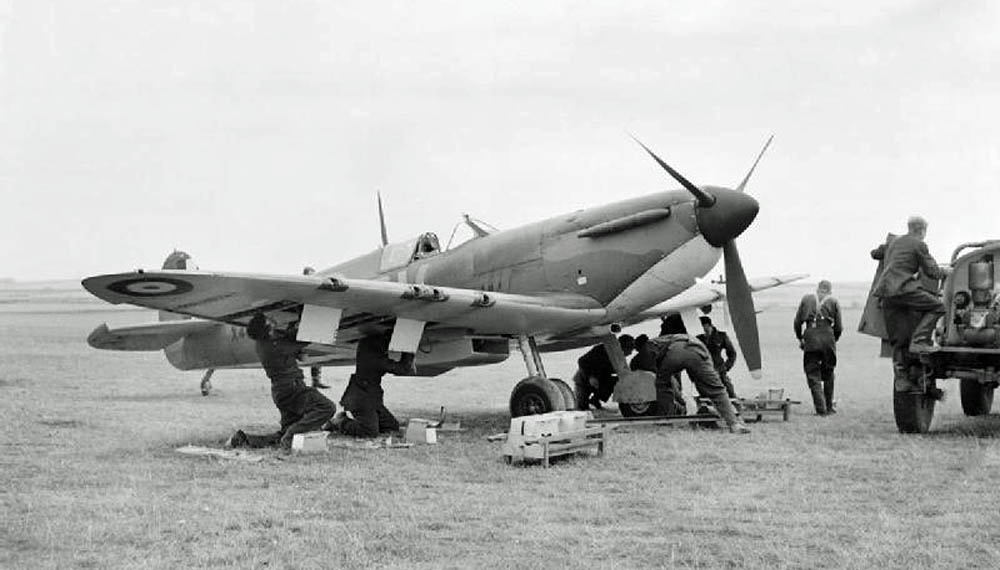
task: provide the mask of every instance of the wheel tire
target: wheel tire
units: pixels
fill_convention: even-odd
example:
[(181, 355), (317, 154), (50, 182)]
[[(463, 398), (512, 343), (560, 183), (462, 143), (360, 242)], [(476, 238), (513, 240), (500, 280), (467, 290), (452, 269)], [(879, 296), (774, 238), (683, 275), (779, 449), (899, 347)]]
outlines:
[(624, 417), (640, 417), (653, 416), (657, 415), (657, 408), (655, 400), (650, 402), (636, 403), (619, 403), (618, 405), (620, 413)]
[(898, 429), (901, 433), (928, 433), (932, 421), (936, 400), (923, 393), (893, 392), (893, 405), (895, 421)]
[(556, 382), (548, 379), (533, 377), (528, 377), (519, 382), (512, 390), (509, 404), (511, 416), (516, 417), (545, 413), (553, 411), (559, 411), (567, 409), (564, 401), (564, 397), (561, 389)]
[(960, 379), (960, 391), (961, 403), (963, 411), (967, 416), (979, 416), (989, 414), (993, 405), (994, 391), (994, 387), (988, 387), (975, 380), (969, 379)]
[(565, 406), (563, 409), (568, 410), (576, 410), (576, 398), (574, 390), (563, 380), (556, 378), (550, 378), (549, 381), (555, 384), (562, 396)]

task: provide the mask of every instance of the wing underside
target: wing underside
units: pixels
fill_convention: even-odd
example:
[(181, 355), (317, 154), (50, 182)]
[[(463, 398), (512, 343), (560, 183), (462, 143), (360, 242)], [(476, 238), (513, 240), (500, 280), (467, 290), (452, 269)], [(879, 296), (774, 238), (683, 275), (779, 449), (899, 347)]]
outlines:
[(297, 321), (305, 304), (342, 310), (337, 342), (350, 341), (370, 333), (387, 329), (398, 319), (407, 319), (454, 331), (461, 336), (511, 336), (521, 334), (541, 334), (599, 324), (606, 316), (605, 310), (591, 298), (577, 295), (537, 296), (488, 292), (459, 288), (409, 284), (374, 280), (216, 273), (167, 270), (94, 276), (83, 281), (84, 287), (97, 297), (115, 304), (124, 303), (235, 325), (245, 325), (256, 311), (266, 312), (280, 323)]

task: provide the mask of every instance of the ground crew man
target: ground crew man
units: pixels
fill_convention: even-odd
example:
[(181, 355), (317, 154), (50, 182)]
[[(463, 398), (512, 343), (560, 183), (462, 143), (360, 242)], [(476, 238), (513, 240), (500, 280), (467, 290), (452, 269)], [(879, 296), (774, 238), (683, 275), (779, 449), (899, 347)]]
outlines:
[(284, 449), (290, 449), (294, 434), (318, 430), (335, 414), (336, 406), (316, 389), (305, 385), (304, 376), (297, 360), (303, 344), (294, 341), (294, 330), (284, 334), (265, 318), (264, 313), (258, 312), (251, 319), (247, 328), (247, 335), (255, 341), (255, 347), (261, 363), (271, 383), (272, 399), (281, 414), (279, 431), (268, 435), (248, 435), (240, 429), (229, 441), (231, 447), (265, 447), (279, 444)]
[(836, 344), (843, 331), (839, 302), (832, 295), (832, 284), (826, 280), (820, 280), (815, 294), (805, 295), (801, 300), (793, 324), (795, 335), (803, 352), (803, 366), (816, 413), (821, 416), (837, 413), (834, 404), (834, 370), (837, 362), (836, 355)]
[[(655, 374), (657, 370), (656, 358), (657, 356), (656, 347), (644, 333), (635, 338), (635, 348), (636, 354), (629, 363), (631, 370), (645, 370)], [(666, 409), (661, 409), (658, 402), (655, 415), (687, 415), (687, 410), (678, 373), (671, 378), (670, 385), (664, 389), (671, 394), (663, 396), (665, 402), (672, 398), (673, 404)]]
[(702, 315), (700, 319), (704, 333), (695, 337), (705, 345), (711, 356), (714, 367), (725, 387), (730, 399), (735, 399), (736, 395), (733, 385), (727, 373), (734, 365), (737, 359), (737, 353), (732, 342), (724, 331), (718, 330), (708, 316)]
[(734, 407), (712, 363), (711, 357), (706, 347), (695, 338), (685, 333), (675, 333), (662, 336), (650, 341), (659, 347), (657, 358), (656, 384), (657, 400), (661, 409), (669, 409), (673, 402), (671, 388), (675, 375), (682, 370), (686, 371), (701, 396), (710, 398), (732, 433), (745, 434), (751, 432), (737, 415)]
[(356, 354), (356, 371), (351, 376), (341, 400), (343, 411), (337, 414), (331, 422), (332, 427), (347, 435), (359, 437), (374, 437), (381, 433), (398, 431), (400, 427), (399, 422), (384, 405), (384, 392), (381, 385), (382, 378), (387, 373), (398, 375), (415, 375), (414, 357), (413, 353), (404, 353), (399, 361), (392, 360), (388, 356), (389, 335), (373, 335), (363, 338), (358, 344)]
[[(600, 344), (595, 346), (578, 359), (578, 369), (573, 378), (577, 410), (586, 410), (591, 406), (597, 409), (602, 409), (603, 405), (612, 395), (617, 378), (614, 368), (604, 346)], [(626, 333), (617, 338), (625, 356), (629, 355), (634, 349), (634, 338)]]
[(911, 352), (924, 352), (933, 346), (933, 330), (938, 319), (945, 314), (945, 308), (937, 291), (929, 291), (921, 286), (919, 272), (933, 279), (940, 279), (950, 273), (950, 268), (938, 265), (929, 252), (925, 240), (928, 222), (920, 216), (912, 216), (907, 220), (908, 233), (894, 239), (886, 245), (871, 252), (874, 259), (883, 261), (883, 269), (872, 293), (881, 299), (886, 316), (886, 325), (891, 339), (898, 330), (905, 327), (905, 319), (899, 319), (897, 310), (904, 308), (909, 311), (920, 314), (920, 319), (913, 331), (911, 339), (906, 339)]

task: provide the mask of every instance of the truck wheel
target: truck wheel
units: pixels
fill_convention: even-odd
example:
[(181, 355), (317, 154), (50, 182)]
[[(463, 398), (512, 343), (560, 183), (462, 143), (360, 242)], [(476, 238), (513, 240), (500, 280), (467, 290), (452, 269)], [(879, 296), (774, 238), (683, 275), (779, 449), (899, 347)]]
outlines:
[(550, 378), (549, 380), (555, 384), (559, 390), (563, 398), (566, 410), (576, 410), (576, 399), (574, 390), (564, 381), (560, 379)]
[(529, 377), (522, 380), (513, 388), (510, 398), (509, 406), (512, 417), (539, 414), (566, 409), (562, 392), (555, 383), (546, 378)]
[(657, 410), (656, 401), (651, 402), (635, 403), (619, 403), (618, 405), (620, 413), (624, 417), (638, 417), (653, 416), (657, 415)]
[(961, 403), (963, 411), (967, 416), (975, 416), (986, 415), (990, 413), (993, 403), (994, 391), (994, 387), (988, 387), (973, 379), (960, 379), (960, 391)]
[(893, 404), (895, 421), (898, 429), (901, 433), (928, 433), (933, 417), (936, 400), (925, 393), (893, 392)]

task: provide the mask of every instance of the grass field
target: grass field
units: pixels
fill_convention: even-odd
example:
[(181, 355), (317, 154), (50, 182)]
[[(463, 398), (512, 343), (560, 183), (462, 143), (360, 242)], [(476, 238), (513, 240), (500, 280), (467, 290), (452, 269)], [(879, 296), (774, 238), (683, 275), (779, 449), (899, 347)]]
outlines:
[[(436, 379), (387, 379), (387, 405), (401, 417), (434, 417), (442, 405), (468, 429), (461, 434), (442, 434), (440, 445), (390, 450), (335, 449), (328, 454), (286, 457), (275, 453), (256, 464), (186, 456), (174, 451), (183, 444), (220, 445), (235, 429), (272, 430), (278, 420), (260, 371), (220, 371), (211, 397), (200, 396), (197, 373), (176, 372), (159, 354), (96, 351), (85, 345), (86, 334), (99, 323), (124, 324), (151, 319), (147, 312), (118, 310), (76, 295), (0, 294), (0, 474), (0, 568), (256, 568), (265, 569), (374, 568), (880, 568), (1000, 568), (1000, 501), (993, 484), (1000, 470), (1000, 418), (964, 418), (958, 403), (956, 382), (945, 383), (951, 397), (939, 406), (931, 435), (901, 436), (892, 422), (890, 362), (877, 358), (878, 341), (855, 333), (864, 291), (862, 285), (838, 287), (848, 329), (840, 343), (837, 392), (840, 414), (826, 419), (812, 415), (791, 323), (798, 298), (812, 287), (793, 285), (757, 297), (767, 379), (753, 382), (744, 371), (736, 375), (736, 389), (745, 396), (775, 386), (802, 402), (788, 423), (774, 420), (754, 425), (751, 436), (685, 428), (631, 426), (614, 432), (603, 458), (579, 456), (545, 468), (503, 464), (498, 443), (486, 442), (485, 435), (506, 430), (508, 391), (525, 372), (519, 354), (499, 366), (454, 371)], [(580, 351), (545, 356), (549, 375), (570, 377)], [(348, 369), (327, 369), (333, 400), (340, 396)], [(635, 332), (654, 332), (652, 323)]]

